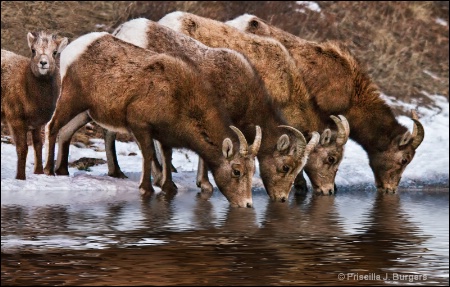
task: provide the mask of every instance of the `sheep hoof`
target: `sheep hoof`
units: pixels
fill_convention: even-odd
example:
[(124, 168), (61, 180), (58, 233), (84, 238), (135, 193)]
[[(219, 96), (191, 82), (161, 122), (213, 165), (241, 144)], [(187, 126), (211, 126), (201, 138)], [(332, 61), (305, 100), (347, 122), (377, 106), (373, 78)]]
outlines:
[(161, 190), (165, 193), (177, 193), (177, 187), (173, 181), (167, 181), (162, 185)]
[(139, 186), (139, 190), (140, 192), (142, 197), (151, 197), (155, 192), (151, 184), (142, 184)]
[(49, 168), (45, 168), (44, 171), (45, 174), (51, 176), (55, 176), (54, 170)]
[(119, 171), (115, 171), (107, 174), (111, 177), (123, 179), (128, 178), (120, 169)]
[(69, 174), (68, 169), (64, 168), (59, 168), (61, 169), (57, 169), (55, 172), (56, 175), (64, 176), (68, 176)]

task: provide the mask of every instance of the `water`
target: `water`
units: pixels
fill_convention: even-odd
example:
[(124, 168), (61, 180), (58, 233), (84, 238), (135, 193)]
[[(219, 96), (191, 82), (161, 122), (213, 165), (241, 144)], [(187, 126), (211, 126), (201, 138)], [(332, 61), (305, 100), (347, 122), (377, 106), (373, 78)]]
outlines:
[(383, 195), (371, 190), (342, 189), (336, 196), (292, 195), (288, 203), (271, 203), (263, 189), (254, 190), (254, 209), (232, 208), (217, 190), (209, 201), (198, 200), (195, 195), (198, 190), (183, 190), (173, 198), (155, 197), (143, 202), (135, 192), (91, 192), (75, 191), (59, 194), (48, 192), (2, 191), (1, 223), (2, 233), (1, 285), (226, 285), (449, 285), (449, 188), (439, 189), (402, 190), (396, 195)]

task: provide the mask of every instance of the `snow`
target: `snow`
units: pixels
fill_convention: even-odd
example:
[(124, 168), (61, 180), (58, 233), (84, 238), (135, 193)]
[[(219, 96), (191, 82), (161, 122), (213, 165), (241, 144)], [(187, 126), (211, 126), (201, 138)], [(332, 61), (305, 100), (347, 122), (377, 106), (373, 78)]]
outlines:
[[(319, 13), (321, 12), (321, 8), (320, 7), (316, 2), (310, 1), (296, 1), (296, 4), (301, 5), (308, 9)], [(297, 9), (296, 11), (305, 13), (304, 12), (306, 11), (303, 9)]]

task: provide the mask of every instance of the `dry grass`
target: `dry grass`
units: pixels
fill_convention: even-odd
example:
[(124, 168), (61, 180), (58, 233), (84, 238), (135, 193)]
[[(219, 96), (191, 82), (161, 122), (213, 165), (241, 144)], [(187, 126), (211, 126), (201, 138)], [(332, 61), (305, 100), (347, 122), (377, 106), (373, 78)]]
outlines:
[(253, 14), (282, 29), (309, 40), (320, 41), (335, 39), (343, 41), (349, 46), (355, 55), (366, 67), (368, 71), (383, 92), (406, 102), (416, 102), (420, 104), (430, 104), (429, 100), (422, 92), (445, 95), (448, 99), (449, 83), (449, 27), (437, 23), (436, 19), (440, 18), (448, 22), (449, 1), (380, 1), (376, 2), (362, 1), (316, 1), (322, 9), (321, 13), (309, 10), (293, 1), (136, 1), (18, 1), (1, 1), (1, 49), (7, 49), (28, 57), (29, 53), (26, 41), (26, 32), (39, 29), (50, 29), (71, 40), (83, 34), (94, 31), (111, 31), (121, 23), (131, 18), (142, 17), (157, 21), (166, 14), (178, 10), (185, 11), (222, 21), (229, 20), (245, 13)]

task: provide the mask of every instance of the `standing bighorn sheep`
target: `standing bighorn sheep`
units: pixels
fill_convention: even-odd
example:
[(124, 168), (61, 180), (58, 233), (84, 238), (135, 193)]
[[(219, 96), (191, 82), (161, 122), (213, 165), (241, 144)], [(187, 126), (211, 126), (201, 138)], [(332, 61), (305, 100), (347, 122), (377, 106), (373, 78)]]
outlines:
[(392, 111), (381, 97), (378, 88), (357, 60), (344, 45), (334, 41), (329, 41), (322, 43), (307, 41), (280, 29), (270, 25), (256, 16), (245, 14), (227, 23), (244, 31), (254, 34), (272, 37), (280, 41), (289, 51), (301, 69), (304, 80), (312, 101), (324, 116), (339, 113), (345, 115), (350, 122), (351, 132), (350, 137), (362, 146), (368, 154), (370, 166), (374, 174), (377, 190), (395, 193), (398, 187), (403, 171), (413, 158), (416, 150), (423, 140), (424, 136), (424, 130), (414, 110), (411, 116), (414, 122), (413, 135), (397, 121)]
[[(310, 151), (318, 141), (318, 136), (308, 144), (300, 132), (288, 127), (292, 132), (293, 140), (279, 127), (287, 125), (272, 102), (259, 75), (243, 55), (233, 50), (220, 48), (210, 48), (190, 37), (147, 19), (141, 18), (126, 22), (117, 28), (113, 35), (123, 40), (159, 53), (166, 53), (173, 56), (188, 57), (196, 63), (204, 76), (211, 84), (215, 92), (210, 95), (221, 101), (232, 121), (243, 133), (248, 138), (254, 138), (255, 125), (260, 125), (264, 134), (262, 138), (260, 150), (257, 156), (259, 161), (263, 182), (271, 199), (278, 201), (286, 201), (294, 179), (299, 170), (305, 165)], [(197, 185), (201, 188), (203, 197), (208, 198), (211, 194), (213, 189), (208, 179), (206, 166), (200, 157), (197, 178)], [(112, 168), (113, 172), (119, 170), (114, 152), (107, 151), (114, 147), (114, 135), (105, 137), (107, 153), (114, 158), (108, 157), (108, 162), (115, 163)], [(59, 172), (67, 172), (68, 144), (61, 157), (65, 160)], [(77, 127), (84, 125), (90, 118), (83, 116)], [(66, 143), (69, 137), (64, 135)], [(158, 164), (153, 167), (157, 170)]]
[(6, 50), (1, 49), (1, 122), (7, 124), (15, 143), (18, 160), (17, 164), (16, 179), (26, 180), (25, 169), (28, 150), (27, 139), (27, 132), (31, 130), (34, 153), (34, 174), (43, 174), (42, 157), (42, 147), (41, 128), (51, 119), (59, 93), (59, 70), (57, 58), (68, 42), (68, 38), (60, 38), (46, 31), (40, 31), (27, 34), (28, 45), (32, 53), (31, 59), (22, 56)]
[[(107, 33), (93, 32), (80, 37), (71, 43), (61, 54), (61, 91), (54, 115), (46, 127), (48, 150), (48, 157), (44, 172), (50, 175), (54, 174), (54, 153), (56, 138), (59, 130), (75, 117), (87, 111), (90, 117), (104, 128), (117, 132), (131, 132), (137, 140), (143, 156), (143, 170), (139, 188), (142, 195), (150, 195), (155, 192), (150, 179), (152, 161), (155, 155), (153, 139), (159, 140), (166, 149), (164, 155), (171, 154), (171, 147), (182, 147), (190, 149), (199, 154), (211, 169), (217, 186), (231, 204), (243, 207), (252, 207), (251, 185), (255, 169), (255, 157), (259, 149), (262, 133), (257, 125), (254, 144), (249, 146), (241, 132), (233, 126), (222, 106), (211, 94), (214, 90), (199, 70), (195, 63), (186, 58), (178, 58), (144, 49), (118, 39)], [(170, 170), (164, 176), (163, 191), (174, 191)]]
[[(331, 138), (323, 134), (323, 138), (322, 143), (326, 143), (329, 150), (333, 144), (338, 146), (334, 151), (335, 157), (332, 163), (326, 161), (329, 157), (325, 152), (320, 152), (316, 149), (312, 151), (309, 157), (314, 157), (313, 162), (321, 166), (306, 171), (315, 171), (308, 174), (316, 191), (325, 194), (332, 194), (334, 190), (334, 178), (343, 153), (343, 146), (347, 139), (340, 136), (348, 135), (349, 131), (342, 130), (349, 127), (344, 117), (330, 118), (329, 114), (326, 119), (316, 111), (314, 106), (310, 104), (308, 93), (294, 61), (290, 56), (287, 50), (276, 40), (266, 37), (262, 37), (246, 33), (219, 21), (198, 16), (193, 14), (178, 11), (168, 14), (161, 19), (159, 23), (190, 36), (211, 47), (223, 47), (232, 49), (245, 55), (255, 67), (260, 74), (273, 101), (277, 103), (290, 126), (297, 128), (309, 139), (313, 131), (324, 130), (336, 123), (340, 129), (338, 144), (334, 141), (338, 138), (333, 136), (332, 143), (327, 139)], [(324, 182), (324, 177), (332, 182)], [(321, 155), (326, 157), (317, 160)], [(332, 174), (323, 176), (328, 173)]]

